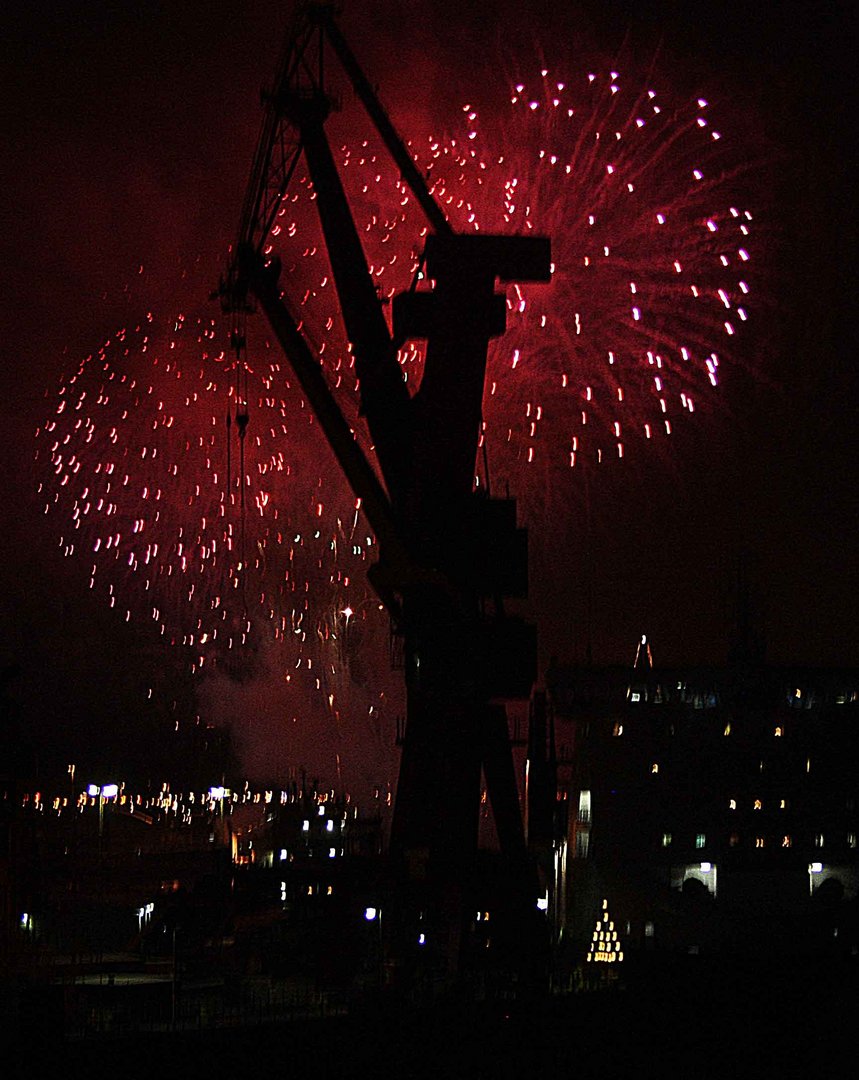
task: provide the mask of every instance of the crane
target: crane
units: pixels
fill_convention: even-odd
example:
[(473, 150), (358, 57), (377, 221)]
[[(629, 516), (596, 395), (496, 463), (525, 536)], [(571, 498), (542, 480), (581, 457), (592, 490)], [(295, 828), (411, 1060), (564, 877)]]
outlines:
[[(536, 884), (528, 862), (503, 698), (528, 697), (536, 675), (536, 628), (504, 612), (504, 599), (527, 591), (527, 535), (516, 523), (515, 503), (475, 493), (473, 484), (489, 339), (504, 332), (506, 302), (495, 283), (549, 281), (551, 248), (546, 237), (458, 234), (449, 223), (342, 34), (330, 4), (308, 3), (299, 10), (271, 89), (264, 96), (264, 118), (243, 207), (239, 234), (219, 289), (237, 356), (245, 346), (245, 318), (258, 307), (265, 315), (379, 541), (380, 559), (369, 575), (404, 642), (407, 716), (390, 842), (394, 897), (386, 925), (395, 955), (406, 958), (415, 941), (430, 942), (442, 985), (457, 980), (467, 951), (467, 926), (474, 909), (474, 876), (482, 769), (508, 870), (514, 916), (526, 924), (535, 910)], [(328, 80), (328, 54), (334, 54), (428, 221), (422, 288), (413, 287), (395, 297), (390, 332), (324, 127), (336, 101)], [(361, 388), (360, 406), (376, 455), (378, 470), (368, 460), (333, 396), (279, 282), (280, 262), (268, 244), (275, 217), (302, 156), (310, 174), (339, 303)], [(417, 392), (407, 390), (397, 358), (399, 344), (409, 339), (426, 341), (424, 372)]]

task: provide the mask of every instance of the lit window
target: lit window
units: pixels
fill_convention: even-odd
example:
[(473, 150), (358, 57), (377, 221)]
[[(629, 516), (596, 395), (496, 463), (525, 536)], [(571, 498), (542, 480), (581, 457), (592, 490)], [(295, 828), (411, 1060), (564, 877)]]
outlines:
[(695, 843), (696, 849), (704, 849), (706, 842), (706, 835), (702, 833), (698, 833), (696, 836)]
[(309, 820), (305, 819), (302, 823), (302, 831), (306, 832), (309, 831), (310, 825)]
[(780, 726), (776, 726), (774, 732), (774, 737), (781, 737), (783, 734), (783, 728)]
[(662, 835), (662, 847), (669, 847), (672, 842), (672, 834), (669, 832), (664, 832)]
[(575, 836), (575, 857), (583, 859), (588, 858), (589, 838), (589, 831), (585, 829), (577, 829)]
[(725, 727), (723, 732), (724, 736), (729, 736), (731, 733), (731, 724), (732, 723), (728, 722)]
[(822, 848), (824, 845), (824, 838), (823, 834), (816, 834), (814, 840), (814, 846), (817, 848)]
[(579, 795), (578, 818), (579, 823), (589, 824), (591, 820), (591, 794), (590, 790), (582, 790)]
[(620, 723), (615, 723), (613, 729), (613, 736), (617, 737), (622, 735), (623, 731), (623, 725)]
[(849, 848), (855, 849), (857, 846), (857, 834), (854, 832), (848, 832), (847, 837), (847, 844)]
[(782, 836), (781, 848), (790, 848), (792, 845), (791, 837), (788, 835)]
[(761, 810), (762, 808), (762, 802), (760, 799), (756, 799), (755, 801), (754, 799), (754, 809), (757, 810)]
[(732, 810), (736, 810), (737, 807), (737, 803), (736, 799), (732, 798), (729, 801), (729, 809)]
[(651, 774), (658, 774), (659, 770), (659, 766), (658, 763), (654, 762), (651, 766)]
[(326, 823), (326, 828), (329, 832), (333, 831), (334, 827), (334, 823), (333, 819), (329, 819)]
[(780, 809), (787, 809), (788, 805), (788, 801), (785, 799), (781, 799), (780, 802)]
[(765, 837), (761, 836), (757, 836), (755, 840), (755, 846), (757, 849), (761, 849), (765, 847)]
[(655, 933), (655, 927), (653, 921), (646, 921), (644, 927), (644, 931), (645, 937), (653, 937)]

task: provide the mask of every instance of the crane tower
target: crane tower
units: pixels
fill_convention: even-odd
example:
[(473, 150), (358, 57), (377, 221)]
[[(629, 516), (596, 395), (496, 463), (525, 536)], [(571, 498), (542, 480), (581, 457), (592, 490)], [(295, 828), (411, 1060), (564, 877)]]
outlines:
[[(312, 3), (303, 7), (291, 32), (272, 90), (264, 96), (265, 114), (241, 218), (240, 234), (218, 293), (232, 320), (232, 341), (239, 355), (245, 344), (244, 319), (257, 307), (263, 311), (376, 535), (381, 555), (369, 576), (404, 644), (407, 713), (390, 844), (390, 898), (386, 918), (387, 948), (405, 964), (416, 941), (431, 942), (438, 979), (447, 984), (461, 973), (469, 919), (473, 917), (481, 771), (485, 777), (506, 869), (505, 902), (521, 932), (534, 916), (537, 888), (528, 862), (503, 699), (528, 697), (536, 675), (536, 629), (504, 611), (504, 598), (523, 596), (527, 589), (527, 536), (517, 525), (515, 503), (474, 491), (475, 460), (481, 421), (488, 343), (505, 329), (506, 300), (496, 283), (549, 281), (550, 249), (547, 238), (456, 233), (449, 223), (338, 28), (331, 5)], [(423, 255), (423, 284), (394, 297), (391, 334), (324, 128), (336, 101), (328, 86), (327, 58), (333, 52), (428, 220), (429, 230)], [(380, 471), (367, 460), (335, 401), (282, 290), (278, 257), (266, 252), (275, 217), (302, 156), (309, 171), (342, 316), (361, 387), (361, 405)], [(410, 394), (397, 361), (398, 346), (407, 340), (424, 340), (425, 364), (419, 389)]]

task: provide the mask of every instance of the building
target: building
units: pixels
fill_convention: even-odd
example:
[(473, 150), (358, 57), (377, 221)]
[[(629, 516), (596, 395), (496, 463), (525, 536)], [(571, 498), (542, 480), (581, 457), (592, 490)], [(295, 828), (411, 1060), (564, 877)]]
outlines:
[(586, 953), (603, 902), (608, 899), (627, 956), (687, 954), (856, 954), (859, 880), (859, 813), (859, 673), (738, 662), (722, 666), (661, 668), (654, 664), (646, 638), (641, 639), (633, 667), (555, 668), (548, 673), (545, 698), (546, 758), (557, 778), (552, 863), (546, 870), (552, 884), (551, 910), (561, 953), (572, 961)]

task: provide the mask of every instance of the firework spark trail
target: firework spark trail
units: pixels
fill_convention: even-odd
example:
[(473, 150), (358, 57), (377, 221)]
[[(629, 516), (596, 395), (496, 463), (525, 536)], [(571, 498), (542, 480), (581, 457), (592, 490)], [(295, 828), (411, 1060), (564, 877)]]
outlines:
[[(665, 102), (651, 89), (629, 91), (618, 70), (589, 72), (573, 82), (556, 81), (545, 68), (531, 86), (519, 80), (509, 92), (509, 113), (483, 124), (475, 108), (465, 105), (460, 135), (431, 141), (429, 165), (438, 195), (462, 229), (543, 233), (553, 239), (554, 274), (550, 289), (514, 287), (508, 302), (508, 332), (494, 348), (487, 381), (485, 432), (491, 465), (526, 501), (552, 490), (552, 480), (570, 490), (562, 470), (619, 461), (641, 442), (660, 444), (718, 383), (721, 363), (732, 355), (735, 335), (748, 318), (752, 215), (742, 201), (743, 162), (710, 120), (707, 101)], [(525, 465), (536, 466), (544, 482), (528, 481)]]

